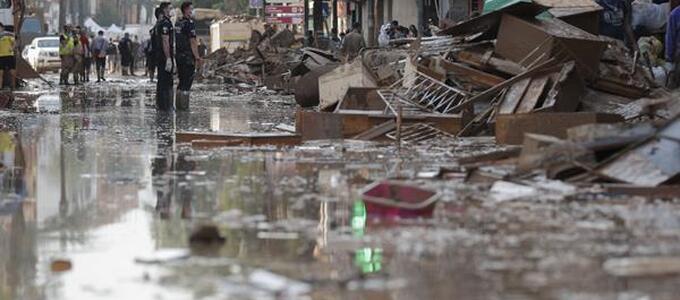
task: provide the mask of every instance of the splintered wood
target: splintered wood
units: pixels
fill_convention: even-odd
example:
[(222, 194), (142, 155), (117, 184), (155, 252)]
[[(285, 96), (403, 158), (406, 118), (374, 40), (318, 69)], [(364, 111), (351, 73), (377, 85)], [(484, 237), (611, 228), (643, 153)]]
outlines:
[(568, 112), (576, 110), (578, 104), (585, 93), (585, 89), (580, 79), (575, 75), (575, 62), (570, 62), (563, 65), (560, 71), (552, 73), (524, 79), (515, 83), (510, 87), (498, 107), (498, 114), (528, 113), (540, 110), (543, 111), (547, 110), (554, 111)]

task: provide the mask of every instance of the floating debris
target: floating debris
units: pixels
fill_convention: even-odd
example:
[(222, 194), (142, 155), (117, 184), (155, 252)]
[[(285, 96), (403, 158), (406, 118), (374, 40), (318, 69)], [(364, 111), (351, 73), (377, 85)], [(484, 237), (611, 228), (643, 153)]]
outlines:
[(51, 271), (54, 272), (63, 272), (71, 270), (73, 266), (71, 261), (69, 260), (60, 259), (56, 260), (53, 260), (50, 266)]

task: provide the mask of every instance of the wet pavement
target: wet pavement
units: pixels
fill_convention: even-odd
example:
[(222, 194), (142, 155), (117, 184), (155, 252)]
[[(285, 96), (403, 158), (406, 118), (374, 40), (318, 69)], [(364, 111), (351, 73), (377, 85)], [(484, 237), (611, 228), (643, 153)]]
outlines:
[[(534, 178), (530, 181), (538, 187), (515, 199), (502, 191), (513, 185), (467, 184), (458, 179), (426, 180), (416, 178), (432, 170), (457, 167), (456, 158), (496, 148), (489, 139), (468, 139), (402, 149), (400, 153), (391, 145), (352, 141), (320, 141), (289, 149), (230, 147), (202, 152), (174, 142), (176, 131), (269, 132), (279, 123), (294, 124), (294, 98), (252, 88), (197, 84), (190, 114), (158, 115), (153, 108), (154, 86), (141, 79), (118, 79), (105, 84), (61, 89), (39, 86), (36, 92), (18, 94), (14, 110), (0, 112), (1, 197), (0, 202), (0, 299), (561, 299), (613, 299), (617, 300), (678, 299), (680, 264), (680, 202), (672, 200), (604, 196), (596, 187), (574, 187)], [(358, 192), (369, 183), (386, 177), (407, 179), (442, 192), (433, 218), (389, 221), (369, 217)], [(204, 224), (216, 224), (226, 242), (220, 245), (189, 245), (189, 236), (194, 229)], [(664, 258), (655, 264), (628, 259), (638, 257)], [(660, 266), (668, 272), (650, 272)]]

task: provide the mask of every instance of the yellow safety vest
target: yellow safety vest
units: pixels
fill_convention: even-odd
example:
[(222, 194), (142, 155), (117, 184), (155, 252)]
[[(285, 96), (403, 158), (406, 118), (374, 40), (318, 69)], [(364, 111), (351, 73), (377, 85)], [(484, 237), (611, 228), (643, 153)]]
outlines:
[(12, 56), (14, 55), (14, 51), (13, 47), (14, 43), (14, 37), (11, 35), (6, 34), (8, 35), (4, 35), (0, 36), (0, 57)]
[(60, 43), (59, 51), (59, 55), (63, 56), (66, 55), (73, 55), (74, 46), (74, 42), (72, 37), (69, 35), (62, 35), (66, 41), (65, 44)]

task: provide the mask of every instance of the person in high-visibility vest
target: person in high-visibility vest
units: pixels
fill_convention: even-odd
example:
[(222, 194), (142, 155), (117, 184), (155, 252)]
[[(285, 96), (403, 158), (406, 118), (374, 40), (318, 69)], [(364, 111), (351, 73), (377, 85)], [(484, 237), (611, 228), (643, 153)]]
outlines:
[(60, 36), (60, 42), (59, 53), (61, 61), (61, 72), (60, 85), (69, 85), (68, 78), (71, 72), (74, 65), (74, 42), (73, 37), (71, 33), (71, 29), (70, 25), (64, 25), (64, 32)]
[(15, 46), (15, 40), (14, 35), (10, 32), (5, 32), (4, 25), (0, 22), (0, 89), (4, 89), (4, 79), (5, 71), (8, 71), (10, 75), (11, 87), (13, 91), (16, 87), (16, 59), (14, 50)]

